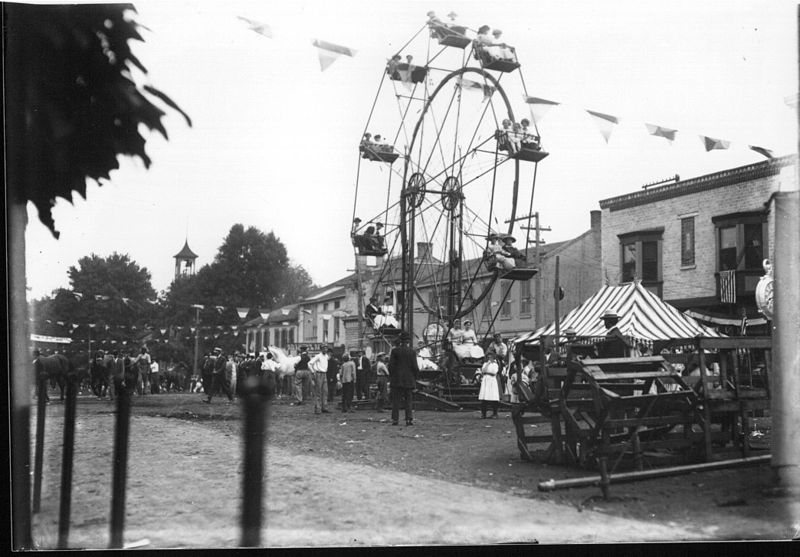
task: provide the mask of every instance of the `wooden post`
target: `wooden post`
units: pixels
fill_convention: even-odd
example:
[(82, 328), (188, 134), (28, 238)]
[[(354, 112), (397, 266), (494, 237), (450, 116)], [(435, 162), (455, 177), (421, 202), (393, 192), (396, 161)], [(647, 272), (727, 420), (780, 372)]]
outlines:
[(62, 461), (62, 474), (61, 478), (58, 540), (57, 545), (58, 549), (64, 549), (68, 547), (71, 507), (71, 493), (73, 469), (75, 424), (76, 414), (77, 380), (77, 375), (70, 373), (66, 378), (66, 393)]
[(704, 350), (698, 341), (696, 347), (699, 359), (698, 363), (701, 376), (701, 381), (703, 393), (704, 443), (705, 460), (710, 462), (713, 458), (712, 443), (712, 429), (710, 406), (711, 399), (710, 396), (710, 382), (708, 376)]
[(37, 389), (37, 407), (36, 440), (35, 453), (34, 472), (33, 503), (32, 512), (37, 513), (40, 509), (43, 460), (43, 453), (45, 429), (47, 386), (46, 379), (37, 377), (36, 385)]
[(260, 534), (261, 533), (264, 466), (264, 454), (266, 435), (266, 418), (268, 410), (268, 401), (272, 394), (265, 381), (255, 375), (246, 379), (242, 402), (244, 413), (244, 470), (242, 488), (241, 547), (257, 547), (261, 545)]
[(195, 331), (194, 358), (194, 363), (193, 368), (195, 376), (199, 375), (199, 371), (198, 367), (199, 361), (199, 342), (200, 328), (199, 324), (200, 320), (200, 308), (196, 308)]
[(559, 262), (560, 256), (555, 256), (555, 275), (554, 298), (554, 309), (555, 313), (554, 316), (555, 332), (554, 349), (557, 349), (560, 335), (560, 317), (559, 313), (560, 295), (559, 268)]
[[(27, 205), (26, 190), (35, 182), (37, 165), (35, 145), (36, 135), (23, 131), (29, 129), (25, 119), (30, 113), (24, 109), (31, 106), (30, 96), (35, 94), (35, 88), (30, 87), (30, 59), (38, 54), (30, 46), (27, 30), (22, 25), (8, 25), (5, 29), (4, 68), (6, 77), (4, 91), (6, 132), (5, 171), (6, 185), (5, 210), (7, 242), (6, 266), (8, 314), (8, 359), (9, 444), (7, 448), (12, 480), (10, 487), (10, 510), (13, 517), (11, 528), (11, 547), (16, 550), (32, 549), (31, 520), (30, 449), (30, 361), (28, 307), (26, 296), (25, 232), (27, 224)], [(6, 21), (14, 20), (23, 6), (9, 3), (3, 6)]]
[[(120, 387), (117, 393), (117, 415), (115, 433), (112, 491), (112, 498), (109, 549), (119, 549), (123, 547), (123, 533), (124, 529), (127, 469), (131, 401), (131, 397), (134, 386), (126, 383), (125, 387)], [(123, 379), (125, 377), (124, 356), (123, 361)]]
[[(795, 489), (800, 488), (800, 429), (796, 426), (800, 421), (800, 383), (797, 379), (797, 371), (800, 367), (800, 312), (800, 262), (797, 257), (797, 246), (800, 239), (800, 199), (797, 191), (782, 191), (774, 194), (775, 234), (774, 261), (774, 279), (773, 364), (774, 374), (771, 388), (772, 444), (772, 466), (775, 478), (780, 487)], [(800, 520), (795, 511), (794, 522)], [(795, 182), (793, 189), (798, 188)]]
[(608, 473), (607, 460), (607, 456), (604, 455), (599, 458), (599, 464), (601, 477), (600, 481), (600, 485), (602, 493), (604, 499), (609, 499), (610, 493), (609, 484), (610, 486), (610, 478)]
[(535, 226), (534, 258), (537, 272), (534, 276), (535, 315), (534, 330), (542, 326), (543, 320), (543, 309), (541, 291), (541, 275), (540, 240), (540, 229), (539, 212), (534, 212)]

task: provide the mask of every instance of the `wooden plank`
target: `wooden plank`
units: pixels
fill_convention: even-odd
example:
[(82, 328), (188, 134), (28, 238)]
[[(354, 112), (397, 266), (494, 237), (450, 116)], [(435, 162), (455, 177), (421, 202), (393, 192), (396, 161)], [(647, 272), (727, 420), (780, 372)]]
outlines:
[(598, 358), (597, 359), (587, 358), (582, 360), (581, 362), (584, 366), (589, 365), (606, 365), (627, 364), (631, 364), (660, 363), (664, 361), (663, 357), (659, 356), (648, 356), (650, 357), (627, 358), (606, 358), (602, 359)]
[(641, 418), (630, 418), (608, 419), (604, 422), (604, 427), (612, 428), (621, 427), (651, 426), (666, 425), (674, 425), (690, 423), (694, 423), (694, 417), (689, 415), (670, 415), (666, 416), (653, 416)]
[(739, 337), (717, 338), (704, 337), (698, 339), (698, 347), (701, 349), (727, 349), (731, 350), (739, 348), (753, 348), (772, 349), (772, 339), (769, 337)]
[(657, 369), (659, 370), (646, 371), (620, 372), (616, 371), (612, 373), (601, 372), (597, 373), (591, 373), (591, 376), (596, 380), (600, 381), (624, 379), (630, 380), (634, 380), (638, 379), (642, 380), (667, 377), (680, 377), (678, 372), (670, 370)]
[(460, 405), (456, 403), (449, 401), (431, 394), (420, 391), (416, 391), (414, 394), (415, 397), (419, 397), (429, 402), (433, 402), (437, 404), (448, 408), (455, 409), (460, 409)]

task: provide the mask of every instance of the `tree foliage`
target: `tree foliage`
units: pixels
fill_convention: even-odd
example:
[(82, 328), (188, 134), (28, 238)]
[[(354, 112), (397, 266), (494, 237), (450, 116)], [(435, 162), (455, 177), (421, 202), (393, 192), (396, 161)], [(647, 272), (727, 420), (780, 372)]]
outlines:
[[(273, 232), (265, 233), (254, 227), (245, 228), (242, 224), (234, 224), (223, 241), (212, 263), (204, 266), (194, 275), (177, 277), (171, 285), (165, 297), (161, 315), (175, 324), (189, 326), (197, 324), (198, 310), (193, 305), (205, 306), (199, 312), (199, 322), (202, 327), (226, 331), (243, 323), (235, 308), (244, 307), (251, 309), (250, 317), (254, 316), (258, 309), (271, 309), (291, 303), (308, 293), (314, 287), (311, 278), (302, 266), (291, 264), (285, 246)], [(201, 338), (201, 351), (206, 351), (216, 344), (231, 351), (241, 349), (243, 336), (225, 333), (210, 339)]]
[(140, 133), (140, 125), (168, 136), (161, 120), (165, 112), (150, 101), (157, 100), (182, 113), (191, 126), (191, 121), (169, 97), (149, 85), (136, 85), (130, 72), (134, 67), (146, 74), (147, 70), (131, 51), (129, 40), (142, 41), (138, 25), (132, 18), (134, 6), (121, 4), (63, 5), (39, 5), (3, 3), (6, 43), (6, 72), (13, 78), (6, 80), (7, 126), (9, 173), (16, 202), (32, 201), (38, 209), (40, 220), (58, 237), (50, 209), (56, 196), (71, 200), (73, 190), (85, 197), (87, 178), (97, 181), (108, 179), (110, 171), (119, 168), (118, 155), (139, 157), (148, 168), (151, 161), (145, 151), (145, 139)]
[(126, 254), (114, 253), (106, 258), (93, 254), (81, 258), (76, 266), (71, 266), (68, 271), (71, 290), (57, 289), (52, 296), (33, 302), (31, 312), (35, 333), (58, 336), (70, 336), (76, 339), (112, 340), (134, 342), (144, 334), (146, 324), (151, 324), (158, 315), (149, 301), (155, 297), (149, 270), (141, 267)]

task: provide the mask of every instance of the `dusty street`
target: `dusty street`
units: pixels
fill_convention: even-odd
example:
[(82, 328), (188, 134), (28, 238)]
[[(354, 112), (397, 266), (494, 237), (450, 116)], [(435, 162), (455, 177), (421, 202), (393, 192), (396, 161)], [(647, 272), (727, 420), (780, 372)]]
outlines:
[[(312, 406), (292, 406), (281, 400), (271, 406), (267, 467), (266, 518), (261, 542), (269, 547), (422, 544), (485, 544), (509, 542), (571, 543), (629, 541), (748, 539), (785, 539), (794, 536), (787, 505), (798, 516), (797, 503), (762, 494), (769, 485), (769, 466), (704, 473), (612, 486), (612, 500), (602, 501), (597, 487), (541, 494), (535, 487), (541, 479), (586, 476), (587, 471), (520, 461), (509, 413), (496, 420), (479, 420), (477, 412), (418, 412), (414, 427), (390, 427), (387, 414), (364, 408), (353, 414), (332, 413), (314, 416)], [(216, 400), (212, 405), (202, 404), (200, 394), (169, 394), (134, 398), (124, 543), (151, 548), (234, 547), (238, 544), (241, 473), (240, 406)], [(70, 547), (103, 549), (108, 545), (114, 418), (112, 404), (83, 396), (78, 403)], [(63, 405), (55, 401), (48, 406), (42, 508), (34, 520), (34, 538), (39, 548), (53, 548), (57, 539)]]

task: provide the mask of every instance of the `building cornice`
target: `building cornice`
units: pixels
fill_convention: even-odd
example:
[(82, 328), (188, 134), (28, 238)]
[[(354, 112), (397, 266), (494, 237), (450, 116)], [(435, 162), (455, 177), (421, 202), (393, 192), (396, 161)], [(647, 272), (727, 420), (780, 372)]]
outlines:
[(779, 174), (781, 169), (796, 161), (796, 155), (786, 156), (710, 174), (675, 183), (638, 191), (599, 201), (600, 208), (616, 211), (677, 197), (683, 196), (754, 180)]

